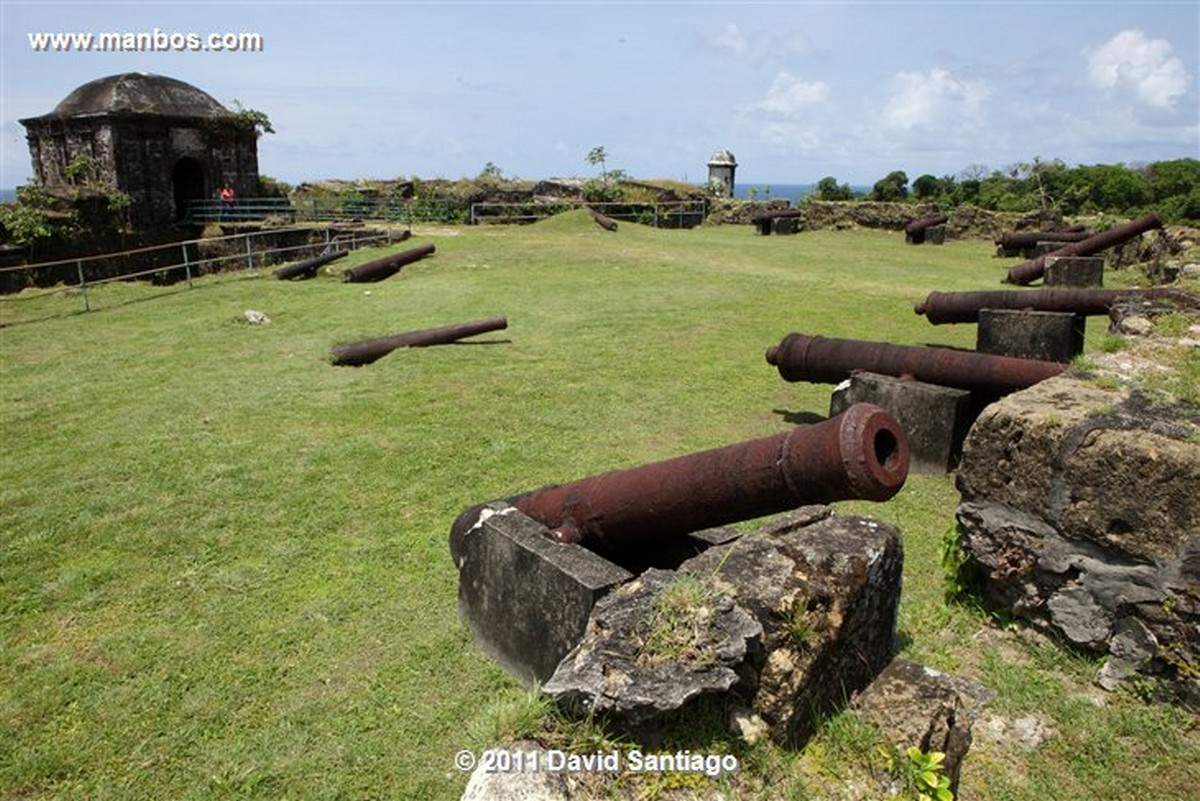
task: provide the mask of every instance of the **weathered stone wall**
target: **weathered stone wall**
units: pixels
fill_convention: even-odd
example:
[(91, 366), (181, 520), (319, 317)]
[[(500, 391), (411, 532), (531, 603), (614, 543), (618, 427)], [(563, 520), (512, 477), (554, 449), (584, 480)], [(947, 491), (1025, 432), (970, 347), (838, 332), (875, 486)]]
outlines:
[(1108, 689), (1134, 673), (1160, 676), (1183, 699), (1200, 704), (1200, 410), (1186, 405), (1158, 406), (1129, 389), (1107, 389), (1066, 374), (992, 404), (980, 415), (967, 438), (956, 482), (963, 498), (958, 510), (959, 544), (986, 600), (1078, 647), (1111, 656), (1097, 680)]

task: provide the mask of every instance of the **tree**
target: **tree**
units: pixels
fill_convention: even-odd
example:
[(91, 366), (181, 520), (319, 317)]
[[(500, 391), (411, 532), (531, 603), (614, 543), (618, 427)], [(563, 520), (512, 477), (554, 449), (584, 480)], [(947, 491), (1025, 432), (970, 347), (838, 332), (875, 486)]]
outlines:
[(478, 180), (485, 181), (498, 181), (502, 180), (503, 176), (501, 168), (496, 165), (492, 162), (488, 161), (478, 175)]
[(16, 188), (17, 202), (0, 205), (0, 224), (6, 229), (13, 243), (30, 248), (31, 255), (38, 240), (49, 238), (53, 232), (49, 221), (48, 210), (50, 206), (50, 198), (40, 186), (33, 182)]
[(815, 197), (820, 200), (833, 201), (846, 201), (852, 199), (853, 194), (848, 184), (839, 184), (834, 176), (827, 176), (817, 181), (815, 192)]
[(932, 199), (938, 195), (942, 187), (941, 182), (931, 174), (923, 174), (914, 180), (912, 188), (914, 196), (918, 199), (923, 200), (928, 200)]
[(601, 170), (601, 177), (603, 181), (607, 181), (606, 160), (606, 153), (603, 145), (592, 149), (586, 156), (586, 161), (593, 166), (599, 165)]
[(908, 195), (908, 178), (905, 172), (897, 170), (890, 173), (884, 178), (874, 184), (871, 194), (871, 199), (877, 201), (898, 201), (906, 199)]

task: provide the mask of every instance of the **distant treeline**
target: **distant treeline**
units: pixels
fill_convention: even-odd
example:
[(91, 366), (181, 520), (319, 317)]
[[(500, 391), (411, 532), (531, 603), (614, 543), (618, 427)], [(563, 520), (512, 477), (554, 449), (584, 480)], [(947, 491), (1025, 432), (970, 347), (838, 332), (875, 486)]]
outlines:
[(945, 208), (968, 204), (995, 211), (1022, 212), (1054, 208), (1066, 215), (1104, 213), (1131, 216), (1152, 210), (1175, 223), (1195, 223), (1200, 221), (1200, 159), (1182, 159), (1132, 166), (1120, 165), (1068, 166), (1059, 160), (1045, 162), (1036, 160), (989, 172), (985, 167), (971, 167), (956, 176), (921, 175), (910, 183), (906, 172), (895, 171), (876, 182), (869, 193), (857, 193), (831, 176), (820, 179), (811, 197), (820, 200), (840, 200), (917, 201), (937, 204)]

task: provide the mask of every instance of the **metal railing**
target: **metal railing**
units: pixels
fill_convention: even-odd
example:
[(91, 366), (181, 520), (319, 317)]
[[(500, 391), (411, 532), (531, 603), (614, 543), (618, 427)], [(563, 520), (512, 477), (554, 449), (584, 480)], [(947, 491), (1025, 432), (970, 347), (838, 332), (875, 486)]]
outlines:
[(484, 224), (519, 224), (533, 222), (567, 211), (589, 206), (616, 220), (636, 222), (657, 227), (683, 228), (701, 224), (707, 212), (707, 202), (701, 201), (643, 202), (588, 202), (582, 199), (534, 200), (523, 202), (483, 202), (470, 204), (469, 208), (456, 200), (411, 198), (407, 199), (332, 197), (328, 198), (243, 198), (227, 203), (217, 199), (200, 199), (189, 201), (187, 221), (199, 223), (218, 222), (252, 222), (281, 217), (289, 222), (374, 221), (409, 224), (426, 222)]
[(373, 221), (397, 223), (438, 222), (451, 223), (463, 221), (465, 210), (461, 203), (450, 200), (410, 198), (403, 199), (342, 197), (324, 198), (246, 198), (225, 202), (218, 199), (197, 199), (189, 202), (186, 221), (198, 223), (221, 222), (250, 222), (282, 217), (289, 222)]
[[(0, 326), (31, 321), (6, 319), (13, 305), (60, 295), (79, 295), (84, 313), (94, 310), (89, 290), (108, 283), (150, 278), (156, 283), (174, 285), (183, 282), (190, 289), (194, 279), (205, 274), (239, 271), (241, 275), (256, 276), (258, 269), (335, 249), (353, 250), (368, 245), (388, 245), (401, 240), (401, 234), (391, 229), (380, 231), (326, 228), (316, 240), (280, 247), (262, 247), (261, 239), (318, 233), (316, 228), (286, 228), (183, 241), (92, 256), (0, 268), (0, 286), (7, 286), (16, 294), (0, 294)], [(71, 313), (66, 307), (33, 320)], [(53, 286), (39, 287), (39, 274), (53, 282)]]

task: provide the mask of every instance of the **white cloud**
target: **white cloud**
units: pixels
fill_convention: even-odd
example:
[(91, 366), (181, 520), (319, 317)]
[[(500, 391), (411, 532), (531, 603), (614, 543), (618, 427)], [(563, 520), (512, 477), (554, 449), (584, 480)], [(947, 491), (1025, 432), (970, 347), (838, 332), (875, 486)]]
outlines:
[(718, 50), (729, 53), (736, 56), (740, 56), (746, 53), (749, 47), (748, 41), (737, 25), (733, 23), (727, 23), (721, 32), (710, 39), (710, 43)]
[(1164, 39), (1150, 39), (1140, 30), (1128, 29), (1119, 33), (1099, 48), (1088, 55), (1089, 74), (1093, 84), (1105, 88), (1131, 87), (1143, 102), (1155, 108), (1170, 108), (1175, 100), (1186, 92), (1190, 78), (1181, 60), (1173, 56), (1171, 44)]
[(743, 32), (736, 23), (726, 23), (720, 32), (707, 38), (707, 45), (718, 52), (736, 59), (758, 63), (770, 60), (812, 56), (816, 49), (807, 36), (800, 32), (762, 31)]
[(991, 92), (983, 82), (955, 79), (948, 71), (936, 68), (927, 73), (899, 72), (893, 80), (894, 90), (884, 109), (883, 117), (886, 127), (902, 130), (961, 122), (972, 123), (978, 118), (983, 102)]
[(765, 98), (754, 106), (755, 108), (786, 117), (795, 117), (809, 107), (823, 102), (829, 97), (830, 87), (822, 81), (806, 81), (784, 71), (777, 74)]

